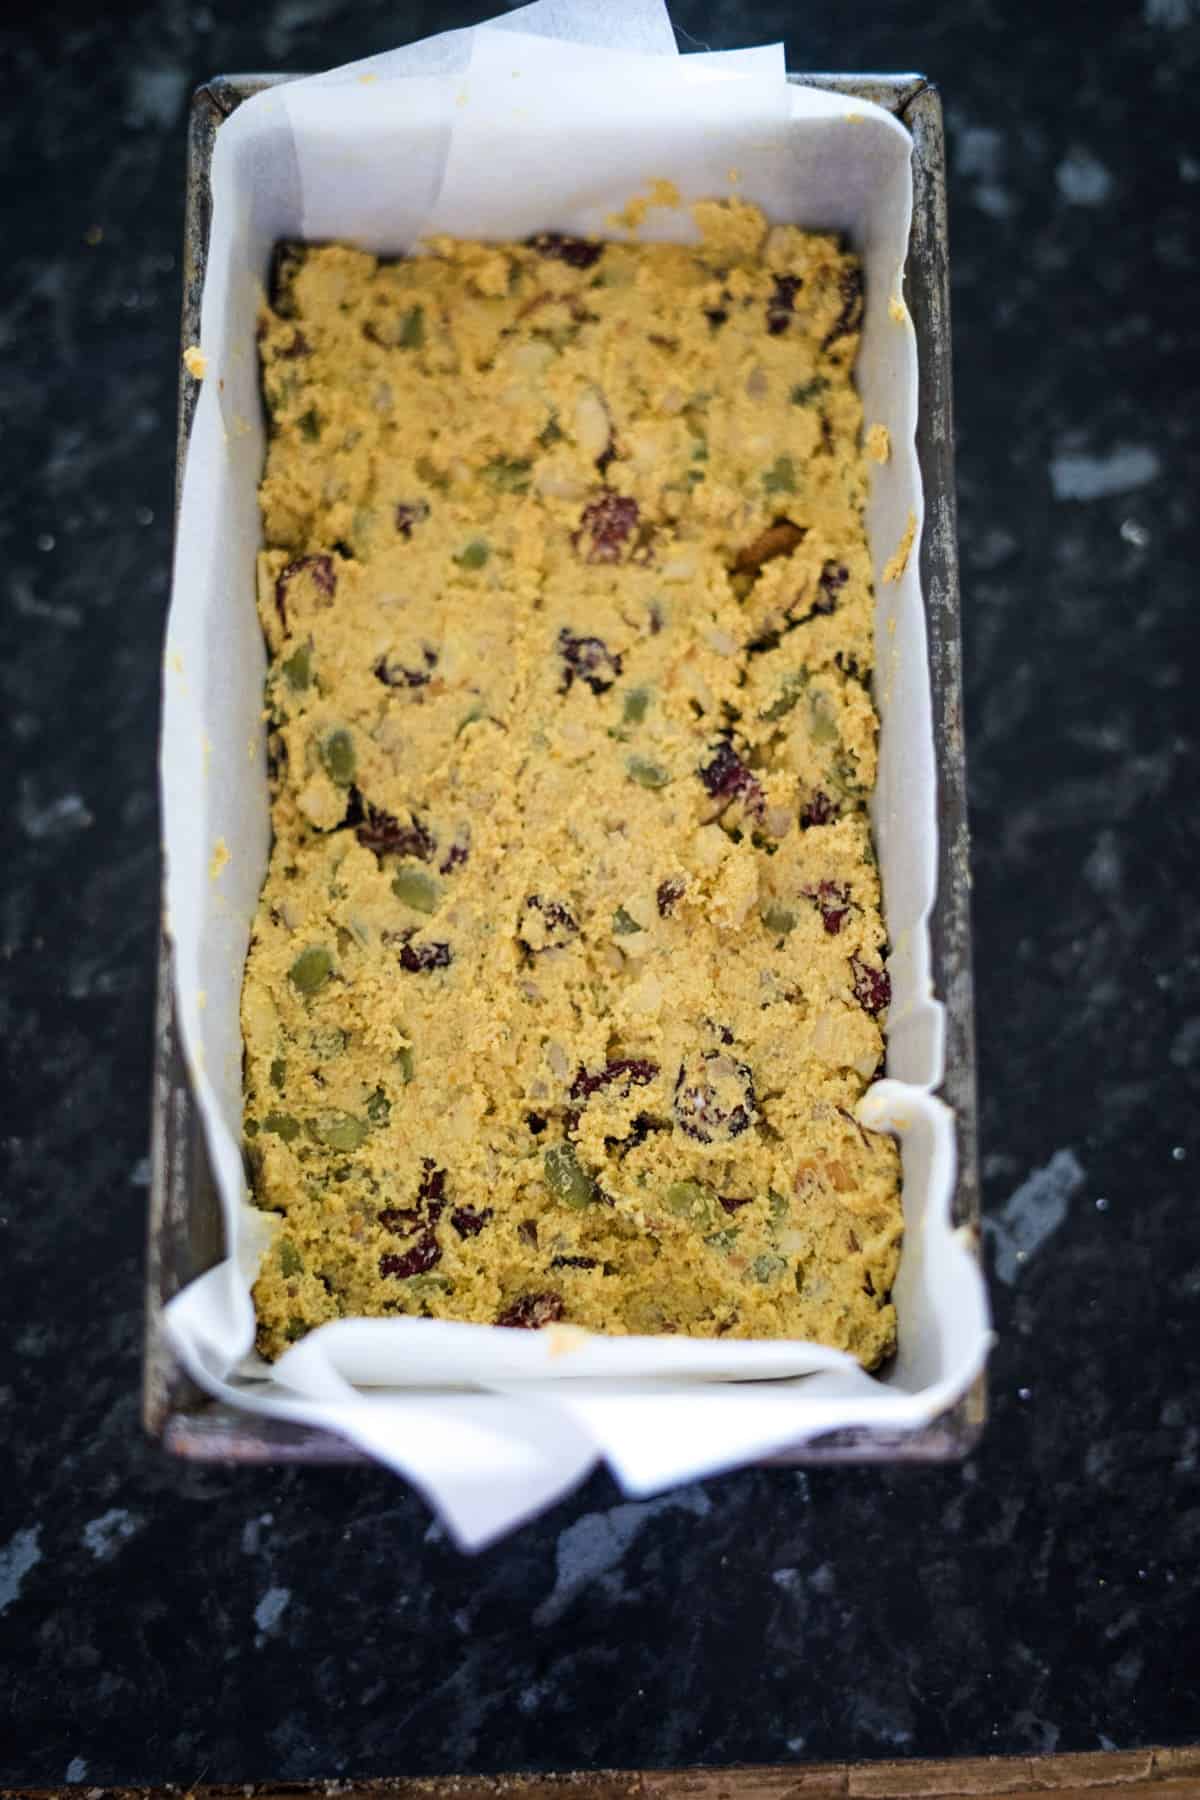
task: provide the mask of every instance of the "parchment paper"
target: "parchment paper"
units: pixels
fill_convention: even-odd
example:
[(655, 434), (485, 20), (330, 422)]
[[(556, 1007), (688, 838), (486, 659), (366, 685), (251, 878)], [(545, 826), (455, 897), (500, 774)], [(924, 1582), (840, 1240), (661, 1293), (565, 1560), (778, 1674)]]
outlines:
[[(977, 1265), (948, 1216), (954, 1180), (953, 1119), (932, 1091), (942, 1079), (942, 1008), (930, 991), (928, 928), (936, 871), (934, 760), (924, 624), (914, 551), (899, 582), (883, 583), (883, 568), (922, 503), (915, 453), (916, 352), (901, 293), (912, 193), (908, 133), (881, 109), (786, 84), (781, 47), (679, 57), (661, 0), (606, 7), (543, 0), (492, 25), (454, 33), (256, 96), (219, 129), (212, 167), (213, 213), (200, 336), (209, 367), (195, 413), (183, 490), (164, 670), (162, 777), (168, 921), (174, 947), (180, 1025), (225, 1215), (229, 1257), (170, 1303), (166, 1324), (181, 1358), (204, 1387), (241, 1406), (334, 1429), (413, 1480), (465, 1547), (477, 1547), (551, 1502), (603, 1455), (628, 1491), (641, 1494), (853, 1425), (908, 1430), (931, 1420), (969, 1387), (989, 1347), (986, 1300)], [(256, 490), (265, 451), (253, 328), (273, 245), (280, 238), (338, 238), (390, 254), (415, 248), (423, 232), (510, 238), (541, 229), (613, 235), (606, 219), (658, 176), (675, 181), (685, 201), (734, 192), (761, 205), (771, 220), (845, 231), (865, 258), (867, 312), (857, 375), (868, 420), (888, 426), (894, 454), (872, 477), (868, 525), (878, 589), (876, 689), (882, 720), (879, 786), (872, 805), (893, 955), (887, 1074), (860, 1103), (863, 1123), (898, 1133), (903, 1159), (905, 1245), (896, 1289), (900, 1353), (884, 1380), (867, 1377), (847, 1356), (809, 1344), (599, 1338), (565, 1326), (523, 1334), (429, 1320), (344, 1320), (318, 1329), (269, 1369), (254, 1357), (250, 1283), (276, 1223), (249, 1206), (240, 1152), (241, 1048), (238, 1004), (245, 950), (270, 847), (261, 688), (266, 664), (254, 603), (254, 563), (261, 536)], [(643, 238), (694, 237), (687, 210), (653, 209)]]

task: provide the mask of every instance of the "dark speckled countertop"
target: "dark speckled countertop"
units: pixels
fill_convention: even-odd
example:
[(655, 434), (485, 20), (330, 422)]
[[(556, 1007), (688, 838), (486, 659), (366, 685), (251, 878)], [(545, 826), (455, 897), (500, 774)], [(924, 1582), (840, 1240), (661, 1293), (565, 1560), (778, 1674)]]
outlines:
[(222, 1470), (175, 1466), (140, 1436), (138, 1390), (157, 869), (155, 763), (159, 649), (168, 583), (185, 103), (191, 84), (222, 69), (323, 67), (478, 15), (464, 5), (298, 0), (96, 8), (67, 0), (0, 32), (9, 77), (1, 120), (8, 276), (0, 288), (0, 541), (5, 820), (0, 969), (4, 1346), (0, 1401), (9, 1470), (0, 1498), (0, 1782), (208, 1780), (1119, 1748), (1200, 1738), (1200, 1397), (1196, 1354), (1200, 1280), (1200, 927), (1197, 923), (1196, 536), (1200, 10), (1194, 0), (1072, 7), (973, 0), (789, 7), (678, 0), (685, 40), (718, 47), (785, 36), (794, 68), (923, 68), (943, 87), (949, 128), (968, 718), (972, 779), (983, 1164), (1000, 1347), (992, 1364), (993, 1419), (978, 1455), (948, 1470), (741, 1473), (633, 1505), (602, 1475), (540, 1521), (474, 1560), (460, 1557), (401, 1483), (377, 1470)]

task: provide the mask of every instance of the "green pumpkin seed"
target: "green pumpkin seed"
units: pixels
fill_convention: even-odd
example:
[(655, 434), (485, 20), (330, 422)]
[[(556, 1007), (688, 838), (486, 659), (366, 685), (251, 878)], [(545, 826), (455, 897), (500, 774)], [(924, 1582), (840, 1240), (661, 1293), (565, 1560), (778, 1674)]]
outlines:
[(308, 688), (311, 681), (311, 665), (312, 647), (310, 642), (301, 645), (282, 663), (282, 671), (293, 691), (302, 691)]
[(692, 1181), (681, 1181), (669, 1185), (662, 1194), (662, 1203), (666, 1210), (675, 1216), (691, 1220), (702, 1225), (711, 1223), (715, 1215), (714, 1194), (702, 1184)]
[(487, 563), (491, 549), (485, 540), (476, 539), (466, 545), (454, 560), (462, 569), (473, 571), (477, 571)]
[(282, 1091), (285, 1084), (287, 1071), (287, 1062), (281, 1058), (272, 1059), (269, 1073), (271, 1085), (278, 1091)]
[(766, 1284), (776, 1281), (789, 1268), (786, 1260), (774, 1253), (766, 1252), (755, 1257), (750, 1268), (750, 1274), (755, 1281)]
[(728, 1255), (736, 1245), (740, 1234), (737, 1227), (729, 1227), (706, 1236), (704, 1240), (705, 1244), (719, 1254)]
[(527, 491), (531, 481), (531, 465), (529, 461), (521, 459), (498, 458), (484, 466), (481, 471), (481, 476), (495, 492), (519, 494)]
[(291, 966), (289, 973), (290, 980), (300, 993), (310, 996), (316, 993), (332, 975), (334, 966), (332, 954), (325, 948), (320, 946), (311, 946), (300, 953)]
[(405, 1086), (412, 1081), (415, 1072), (413, 1051), (410, 1047), (404, 1046), (399, 1049), (396, 1055), (396, 1062), (399, 1072), (401, 1081)]
[(282, 1275), (287, 1278), (298, 1276), (304, 1272), (304, 1262), (299, 1252), (291, 1241), (285, 1238), (280, 1241), (279, 1250), (279, 1258)]
[(425, 331), (424, 310), (422, 305), (418, 304), (408, 309), (402, 318), (397, 338), (398, 347), (408, 349), (422, 349), (425, 343)]
[(769, 494), (785, 493), (791, 495), (796, 493), (795, 471), (791, 457), (787, 455), (780, 455), (770, 469), (764, 474), (763, 483), (765, 491)]
[(653, 790), (664, 788), (671, 780), (670, 772), (657, 763), (640, 756), (631, 756), (627, 761), (626, 767), (630, 779), (642, 787)]
[(356, 771), (356, 757), (353, 739), (349, 731), (343, 728), (337, 728), (328, 734), (320, 743), (318, 753), (323, 767), (336, 786), (345, 788), (350, 786), (354, 780)]
[(419, 478), (428, 486), (439, 492), (447, 492), (449, 485), (449, 478), (439, 470), (428, 457), (422, 455), (416, 459), (415, 469)]
[(623, 708), (623, 724), (641, 724), (645, 718), (651, 698), (650, 691), (645, 688), (633, 688), (625, 694)]
[(836, 719), (831, 712), (831, 704), (829, 696), (821, 690), (812, 695), (810, 703), (812, 739), (817, 743), (826, 743), (838, 741), (839, 733)]
[(770, 903), (762, 910), (761, 917), (764, 924), (772, 933), (782, 936), (792, 932), (797, 921), (794, 913), (778, 904)]
[(378, 1127), (386, 1126), (389, 1122), (391, 1109), (390, 1102), (382, 1089), (376, 1088), (368, 1099), (366, 1106), (366, 1110), (369, 1121), (374, 1125)]
[(793, 710), (808, 684), (809, 676), (807, 670), (798, 670), (785, 675), (778, 696), (774, 702), (762, 712), (761, 716), (764, 721), (773, 722), (779, 720)]
[(555, 1198), (573, 1209), (581, 1209), (593, 1203), (598, 1197), (595, 1183), (578, 1164), (573, 1146), (565, 1142), (548, 1147), (543, 1156), (544, 1177)]
[(307, 1334), (309, 1327), (299, 1316), (291, 1316), (287, 1322), (284, 1334), (287, 1342), (295, 1342)]
[(299, 429), (304, 438), (311, 442), (318, 442), (321, 436), (322, 422), (321, 417), (315, 407), (309, 409), (299, 417), (298, 422)]
[(327, 1148), (350, 1153), (362, 1146), (368, 1134), (368, 1127), (365, 1122), (350, 1114), (342, 1112), (329, 1112), (308, 1123), (310, 1132), (317, 1143)]
[(392, 891), (402, 903), (424, 914), (432, 914), (438, 905), (440, 897), (440, 888), (436, 880), (423, 869), (406, 864), (398, 870), (392, 881)]
[(291, 1143), (300, 1133), (300, 1122), (292, 1115), (277, 1111), (271, 1111), (264, 1119), (262, 1129), (279, 1137), (286, 1143)]
[(613, 914), (612, 925), (613, 933), (619, 935), (631, 935), (644, 930), (638, 923), (623, 907), (619, 906)]

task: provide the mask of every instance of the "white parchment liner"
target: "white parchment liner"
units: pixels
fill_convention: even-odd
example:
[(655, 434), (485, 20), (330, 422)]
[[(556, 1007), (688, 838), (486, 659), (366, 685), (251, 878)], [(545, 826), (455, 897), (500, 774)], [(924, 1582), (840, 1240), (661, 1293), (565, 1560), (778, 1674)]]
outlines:
[[(213, 212), (200, 335), (209, 370), (197, 405), (186, 466), (165, 657), (162, 775), (168, 921), (174, 947), (179, 1022), (225, 1213), (229, 1257), (170, 1303), (166, 1324), (183, 1362), (206, 1389), (243, 1407), (336, 1430), (416, 1483), (465, 1547), (479, 1546), (564, 1493), (602, 1455), (629, 1493), (641, 1493), (783, 1450), (830, 1429), (859, 1425), (900, 1432), (927, 1423), (968, 1389), (989, 1347), (986, 1299), (977, 1264), (948, 1216), (955, 1174), (952, 1117), (932, 1091), (942, 1079), (943, 1010), (930, 991), (927, 923), (936, 877), (935, 773), (924, 623), (914, 550), (901, 581), (885, 585), (881, 571), (922, 502), (915, 450), (915, 336), (900, 300), (912, 196), (909, 135), (881, 109), (785, 84), (781, 47), (679, 58), (661, 0), (595, 9), (584, 0), (542, 0), (494, 25), (454, 33), (255, 97), (219, 129), (212, 167)], [(598, 1338), (561, 1326), (536, 1334), (418, 1319), (337, 1321), (311, 1334), (269, 1369), (254, 1358), (250, 1284), (275, 1224), (248, 1205), (240, 1152), (241, 1046), (238, 1006), (245, 950), (270, 847), (261, 693), (266, 661), (253, 599), (264, 428), (258, 391), (254, 320), (276, 240), (338, 238), (387, 254), (412, 249), (423, 232), (509, 238), (544, 229), (611, 235), (607, 217), (657, 177), (670, 177), (687, 201), (734, 192), (759, 204), (772, 221), (843, 230), (865, 259), (867, 312), (857, 375), (868, 420), (888, 426), (894, 455), (873, 471), (868, 526), (878, 586), (876, 691), (883, 725), (874, 818), (893, 956), (887, 1075), (860, 1103), (862, 1122), (898, 1133), (903, 1157), (905, 1244), (896, 1290), (900, 1354), (883, 1380), (867, 1376), (846, 1356), (807, 1343)], [(649, 239), (694, 236), (687, 211), (653, 209), (640, 235)], [(214, 874), (217, 843), (230, 854)]]

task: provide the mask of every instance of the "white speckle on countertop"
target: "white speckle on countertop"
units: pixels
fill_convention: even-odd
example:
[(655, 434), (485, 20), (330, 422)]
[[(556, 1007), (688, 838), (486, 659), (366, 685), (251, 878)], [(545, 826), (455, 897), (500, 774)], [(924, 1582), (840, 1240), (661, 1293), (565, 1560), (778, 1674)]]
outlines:
[(1007, 1285), (1014, 1285), (1020, 1268), (1062, 1224), (1067, 1215), (1069, 1200), (1085, 1182), (1085, 1171), (1070, 1147), (1055, 1152), (1048, 1164), (1032, 1173), (1014, 1192), (997, 1215), (984, 1218), (984, 1232), (993, 1241), (995, 1273)]
[(1147, 24), (1173, 30), (1183, 30), (1194, 17), (1194, 0), (1145, 0), (1144, 15)]
[(960, 174), (993, 180), (1003, 169), (1004, 146), (1003, 134), (996, 128), (984, 126), (963, 125), (954, 135), (954, 161)]
[(0, 1553), (0, 1615), (19, 1597), (25, 1576), (41, 1561), (40, 1537), (41, 1525), (35, 1525), (17, 1531)]
[(688, 1487), (649, 1501), (620, 1504), (606, 1511), (586, 1514), (561, 1532), (558, 1539), (555, 1582), (552, 1592), (534, 1609), (533, 1622), (539, 1627), (555, 1623), (578, 1593), (592, 1582), (602, 1582), (615, 1599), (624, 1590), (619, 1572), (613, 1574), (640, 1529), (653, 1518), (672, 1510), (686, 1510), (701, 1518), (711, 1511), (711, 1502), (700, 1487)]
[(85, 1524), (82, 1535), (83, 1542), (93, 1557), (100, 1561), (108, 1561), (114, 1556), (124, 1542), (136, 1534), (140, 1524), (127, 1509), (113, 1508)]
[(35, 841), (61, 837), (71, 832), (88, 828), (94, 823), (93, 817), (79, 793), (67, 793), (45, 803), (39, 800), (30, 782), (26, 780), (22, 782), (18, 806), (18, 815), (22, 829), (27, 837)]
[(65, 1784), (79, 1784), (86, 1778), (88, 1765), (83, 1758), (76, 1756), (71, 1759), (67, 1766), (64, 1777)]
[(1049, 467), (1054, 496), (1058, 499), (1088, 500), (1110, 496), (1144, 486), (1160, 475), (1161, 463), (1158, 454), (1148, 446), (1119, 445), (1105, 455), (1095, 456), (1079, 453), (1063, 453), (1052, 458)]
[(1057, 187), (1063, 198), (1071, 205), (1094, 206), (1103, 205), (1110, 197), (1113, 187), (1113, 178), (1107, 167), (1088, 150), (1074, 146), (1059, 164), (1055, 173)]
[(274, 1521), (274, 1513), (266, 1512), (247, 1521), (242, 1530), (241, 1539), (241, 1548), (244, 1554), (255, 1554), (260, 1550), (265, 1531)]
[(291, 1600), (291, 1590), (285, 1587), (273, 1586), (266, 1590), (254, 1609), (254, 1619), (259, 1632), (259, 1644), (275, 1634)]

